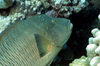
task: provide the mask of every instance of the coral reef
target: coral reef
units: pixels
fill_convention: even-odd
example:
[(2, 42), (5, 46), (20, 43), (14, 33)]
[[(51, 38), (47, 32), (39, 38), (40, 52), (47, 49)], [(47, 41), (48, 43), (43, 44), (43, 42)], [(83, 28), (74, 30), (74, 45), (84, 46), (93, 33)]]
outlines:
[(93, 36), (94, 37), (90, 37), (89, 40), (89, 44), (86, 48), (87, 51), (88, 61), (90, 64), (90, 66), (97, 66), (100, 62), (100, 44), (99, 46), (100, 42), (100, 30), (96, 28), (91, 31), (91, 32)]
[(88, 62), (87, 61), (87, 57), (83, 56), (81, 58), (77, 59), (75, 59), (71, 64), (70, 62), (69, 66), (89, 66)]
[[(85, 66), (100, 66), (100, 44), (99, 46), (100, 42), (100, 30), (98, 28), (94, 28), (91, 32), (93, 36), (94, 37), (90, 37), (88, 40), (88, 44), (89, 43), (86, 48), (87, 53), (87, 57), (83, 58), (84, 60), (85, 61), (81, 61), (81, 58), (77, 59), (75, 59), (71, 64), (70, 62), (70, 66), (72, 64), (73, 65), (77, 65), (78, 63), (79, 66), (83, 66), (79, 63), (82, 63), (84, 65), (85, 64), (89, 64)], [(98, 20), (97, 18), (95, 22), (100, 22), (100, 15), (98, 15)], [(96, 25), (100, 25), (100, 24), (96, 23), (98, 24), (95, 24), (95, 27), (99, 27), (100, 26), (96, 26)], [(77, 62), (75, 63), (76, 60), (80, 60), (80, 62)], [(86, 61), (85, 63), (83, 62)], [(94, 25), (93, 24), (93, 26), (94, 26)]]
[(98, 18), (100, 21), (100, 15), (99, 13)]
[[(55, 17), (58, 17), (70, 19), (71, 21), (74, 25), (73, 33), (71, 39), (72, 38), (69, 44), (70, 44), (71, 48), (74, 48), (71, 50), (75, 50), (72, 52), (75, 52), (76, 55), (75, 55), (74, 59), (78, 58), (82, 56), (82, 54), (86, 56), (86, 53), (85, 48), (86, 48), (88, 57), (83, 58), (83, 57), (72, 62), (73, 57), (71, 60), (72, 64), (71, 65), (73, 66), (75, 64), (81, 66), (80, 64), (85, 65), (87, 65), (88, 62), (91, 66), (96, 65), (100, 66), (100, 63), (98, 62), (100, 58), (99, 59), (100, 55), (99, 50), (100, 49), (98, 44), (99, 40), (98, 41), (99, 37), (100, 21), (100, 14), (97, 21), (97, 17), (93, 17), (98, 15), (95, 14), (99, 14), (96, 12), (100, 11), (96, 9), (98, 8), (100, 9), (100, 0), (0, 0), (0, 35), (5, 29), (9, 28), (7, 27), (13, 23), (20, 22), (20, 20), (24, 20), (37, 14), (44, 14)], [(60, 60), (58, 63), (54, 62), (59, 65), (63, 64), (64, 65), (70, 63), (71, 62), (69, 62), (65, 60), (65, 56), (67, 56), (66, 53), (65, 53), (62, 51), (64, 53), (59, 54)], [(92, 31), (93, 37), (90, 37), (90, 31), (90, 30), (94, 28), (97, 28)], [(89, 36), (90, 38), (88, 47), (87, 44), (88, 44), (86, 40), (88, 40)], [(76, 62), (80, 60), (80, 63), (78, 63)], [(98, 34), (98, 36), (95, 36), (95, 34)], [(66, 54), (65, 55), (60, 56), (62, 55), (61, 54)], [(64, 62), (63, 61), (65, 62), (60, 64), (60, 62)], [(79, 45), (80, 43), (81, 45), (81, 46)], [(66, 51), (65, 48), (64, 51)], [(87, 15), (90, 14), (92, 15)], [(78, 16), (79, 18), (76, 17)], [(83, 11), (84, 13), (82, 13)], [(81, 13), (81, 17), (80, 15)], [(82, 15), (84, 14), (84, 16)], [(79, 40), (80, 38), (80, 42)], [(68, 45), (67, 43), (66, 45)], [(85, 47), (87, 46), (87, 48)], [(83, 59), (84, 61), (82, 61)], [(85, 64), (85, 62), (87, 63)], [(93, 11), (94, 10), (96, 11)], [(95, 63), (92, 63), (93, 62)]]
[(53, 8), (54, 9), (49, 12), (53, 11), (52, 12), (52, 16), (59, 17), (57, 16), (63, 17), (67, 17), (68, 18), (72, 13), (73, 12), (77, 13), (81, 11), (83, 9), (88, 6), (88, 1), (84, 0), (50, 0), (49, 3)]
[(5, 9), (13, 5), (13, 4), (15, 0), (0, 0), (0, 9)]
[[(16, 0), (16, 2), (14, 4), (13, 7), (9, 8), (9, 9), (5, 9), (4, 11), (3, 9), (0, 10), (0, 33), (3, 31), (8, 27), (8, 25), (10, 25), (11, 23), (15, 23), (16, 21), (25, 19), (27, 17), (27, 18), (35, 14), (36, 12), (35, 12), (41, 6), (41, 2), (39, 0), (30, 0), (30, 1), (26, 0), (24, 2), (23, 0)], [(2, 3), (1, 1), (4, 1), (4, 0), (0, 0), (0, 3)], [(0, 4), (0, 7), (3, 7), (3, 6), (1, 6), (1, 4)], [(7, 0), (8, 2), (9, 0)], [(8, 14), (7, 16), (6, 14)], [(6, 1), (6, 0), (5, 0)], [(13, 1), (13, 0), (12, 0)], [(8, 6), (7, 6), (8, 7)], [(9, 11), (8, 11), (9, 10)], [(4, 14), (3, 13), (4, 13)], [(3, 14), (3, 15), (2, 15)]]
[[(42, 12), (43, 8), (47, 8), (51, 6), (53, 7), (50, 12), (49, 10), (47, 13), (48, 14), (51, 16), (57, 17), (59, 16), (68, 17), (72, 14), (73, 10), (74, 12), (78, 12), (84, 8), (88, 5), (88, 2), (84, 0), (79, 0), (81, 1), (75, 0), (72, 1), (68, 0), (8, 0), (10, 1), (8, 2), (12, 1), (11, 3), (12, 5), (13, 1), (16, 1), (13, 3), (15, 4), (11, 6), (13, 7), (4, 10), (2, 9), (0, 11), (0, 20), (1, 18), (0, 23), (0, 27), (1, 25), (0, 29), (0, 33), (7, 28), (7, 26), (11, 23), (13, 23), (19, 20), (23, 20), (23, 19), (27, 18), (36, 14), (41, 14), (41, 10)], [(0, 3), (5, 2), (3, 3), (7, 3), (4, 1), (9, 1), (7, 0), (0, 0)], [(4, 8), (4, 6), (0, 6), (1, 8)], [(40, 7), (42, 5), (45, 7)], [(7, 7), (10, 5), (6, 6)]]

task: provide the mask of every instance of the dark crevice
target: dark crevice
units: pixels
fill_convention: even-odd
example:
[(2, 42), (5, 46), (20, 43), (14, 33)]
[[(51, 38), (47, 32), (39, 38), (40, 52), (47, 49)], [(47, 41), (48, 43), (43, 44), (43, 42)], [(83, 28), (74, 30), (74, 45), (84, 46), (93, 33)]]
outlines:
[(70, 60), (66, 59), (68, 60), (63, 59), (65, 58), (64, 55), (65, 57), (65, 53), (67, 57), (69, 54), (67, 54), (64, 52), (68, 50), (67, 48), (63, 50), (62, 49), (58, 55), (60, 61), (53, 62), (51, 66), (57, 66), (58, 63), (60, 66), (68, 66), (70, 62), (71, 63), (74, 59), (79, 58), (82, 56), (86, 56), (86, 50), (85, 49), (88, 43), (88, 38), (92, 36), (91, 33), (91, 31), (92, 29), (98, 27), (96, 28), (100, 28), (100, 23), (96, 22), (96, 20), (98, 16), (98, 15), (100, 12), (100, 10), (98, 9), (94, 9), (89, 7), (88, 9), (87, 7), (87, 9), (80, 12), (76, 14), (77, 13), (73, 13), (69, 18), (73, 24), (74, 26), (73, 25), (73, 30), (70, 38), (66, 44), (68, 46), (71, 48), (71, 53), (72, 51), (74, 55), (72, 56), (74, 56), (73, 59)]

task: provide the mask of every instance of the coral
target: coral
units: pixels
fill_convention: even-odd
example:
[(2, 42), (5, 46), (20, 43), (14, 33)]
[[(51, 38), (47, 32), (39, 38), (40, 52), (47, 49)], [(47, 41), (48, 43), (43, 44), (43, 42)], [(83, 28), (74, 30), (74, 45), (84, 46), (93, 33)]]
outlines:
[[(13, 6), (9, 11), (9, 13), (7, 9), (4, 10), (6, 11), (3, 10), (1, 10), (0, 15), (0, 33), (5, 30), (8, 26), (9, 25), (11, 24), (9, 23), (15, 23), (16, 21), (25, 19), (27, 16), (27, 18), (35, 14), (37, 9), (41, 6), (41, 2), (38, 0), (24, 0), (26, 1), (20, 0), (16, 0), (16, 4), (14, 5)], [(2, 16), (2, 11), (3, 12), (5, 12), (5, 11), (9, 14), (7, 16), (3, 15)], [(8, 0), (0, 0), (0, 8), (1, 6), (2, 1), (10, 1)], [(14, 0), (12, 0), (12, 1), (13, 1)]]
[[(13, 6), (9, 11), (10, 12), (6, 11), (7, 15), (8, 14), (5, 18), (5, 16), (1, 14), (5, 13), (5, 11), (0, 12), (0, 17), (1, 21), (0, 22), (0, 26), (3, 26), (1, 27), (0, 28), (0, 32), (1, 32), (11, 23), (13, 23), (17, 20), (22, 20), (26, 18), (30, 17), (36, 14), (41, 14), (41, 10), (44, 8), (49, 8), (47, 7), (51, 6), (54, 8), (52, 9), (45, 14), (49, 14), (51, 16), (58, 17), (59, 16), (64, 17), (68, 17), (72, 14), (73, 10), (74, 12), (78, 12), (84, 8), (88, 5), (88, 2), (84, 0), (79, 0), (81, 1), (75, 0), (70, 1), (72, 0), (16, 0), (15, 4)], [(45, 7), (40, 7), (42, 5)], [(0, 1), (4, 1), (5, 0), (0, 0)], [(15, 1), (13, 0), (12, 0), (10, 1)]]
[(6, 17), (2, 16), (0, 16), (0, 32), (1, 34), (3, 30), (4, 31), (8, 26), (9, 25), (12, 23), (13, 23), (18, 19), (16, 18), (20, 18), (21, 21), (24, 17), (25, 19), (25, 15), (24, 15), (20, 13), (16, 13), (13, 15), (10, 14), (10, 15)]
[(47, 0), (40, 0), (42, 3), (44, 7), (44, 8), (48, 8), (50, 5)]
[(98, 18), (100, 21), (100, 15), (99, 13)]
[[(88, 44), (86, 48), (87, 54), (87, 58), (83, 60), (87, 62), (83, 63), (83, 61), (81, 61), (82, 60), (78, 59), (77, 60), (80, 60), (80, 61), (77, 61), (77, 63), (75, 65), (74, 63), (76, 59), (75, 60), (70, 64), (73, 64), (73, 66), (76, 66), (74, 65), (78, 66), (78, 65), (81, 66), (82, 66), (80, 63), (86, 64), (85, 63), (89, 65), (83, 65), (86, 66), (100, 66), (100, 30), (97, 28), (96, 28), (91, 31), (91, 32), (93, 36), (94, 37), (90, 37), (88, 41), (89, 44)], [(100, 16), (98, 14), (98, 21), (100, 21)]]
[(95, 57), (94, 56), (90, 62), (90, 66), (97, 66), (100, 62), (100, 57), (98, 56)]
[(57, 17), (58, 16), (69, 17), (72, 13), (73, 12), (78, 13), (79, 12), (87, 6), (88, 6), (88, 2), (85, 0), (50, 0), (49, 3), (53, 8), (53, 12), (52, 10), (53, 14), (53, 16)]
[(17, 0), (16, 2), (16, 6), (14, 7), (15, 11), (14, 9), (15, 13), (21, 13), (25, 15), (27, 17), (32, 15), (38, 12), (35, 11), (40, 8), (39, 7), (42, 5), (41, 1), (37, 0), (24, 0), (26, 1), (21, 0)]
[(0, 0), (0, 9), (5, 9), (11, 6), (12, 6), (12, 5), (15, 0)]
[(88, 62), (87, 61), (87, 57), (83, 56), (81, 58), (77, 59), (75, 59), (71, 64), (70, 62), (69, 66), (89, 66)]
[(91, 66), (95, 66), (99, 65), (100, 61), (100, 30), (97, 28), (96, 28), (91, 31), (91, 32), (93, 36), (94, 37), (90, 37), (89, 39), (89, 43), (86, 48), (87, 51), (88, 61), (90, 65)]

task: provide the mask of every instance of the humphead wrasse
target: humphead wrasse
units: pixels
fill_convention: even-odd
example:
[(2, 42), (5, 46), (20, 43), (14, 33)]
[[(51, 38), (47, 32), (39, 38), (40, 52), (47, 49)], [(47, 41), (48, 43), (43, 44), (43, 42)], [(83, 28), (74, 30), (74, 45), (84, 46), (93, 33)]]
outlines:
[(0, 34), (0, 66), (46, 66), (51, 64), (53, 60), (61, 49), (65, 43), (66, 43), (70, 36), (72, 29), (73, 25), (70, 22), (70, 20), (62, 18), (56, 18), (50, 17), (46, 15), (37, 15), (35, 16), (34, 16), (25, 20), (20, 21), (10, 26), (5, 31)]

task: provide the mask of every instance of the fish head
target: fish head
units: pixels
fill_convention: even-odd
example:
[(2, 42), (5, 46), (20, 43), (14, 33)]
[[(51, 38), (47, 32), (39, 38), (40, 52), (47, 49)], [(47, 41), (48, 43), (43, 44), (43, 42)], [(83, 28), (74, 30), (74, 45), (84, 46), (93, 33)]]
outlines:
[[(33, 19), (37, 19), (36, 21), (38, 22), (36, 22), (38, 26), (39, 24), (41, 31), (40, 29), (39, 34), (40, 32), (43, 37), (42, 39), (45, 38), (44, 40), (47, 41), (47, 40), (51, 42), (50, 44), (51, 44), (62, 47), (65, 43), (66, 41), (67, 43), (67, 39), (68, 40), (70, 36), (72, 31), (73, 25), (70, 21), (69, 19), (63, 18), (58, 18), (52, 17), (45, 15), (38, 15), (40, 16), (37, 16)], [(47, 43), (48, 45), (48, 42), (44, 42)], [(38, 19), (36, 18), (38, 17)]]
[(54, 42), (54, 45), (58, 47), (63, 47), (63, 46), (68, 40), (70, 36), (72, 31), (73, 25), (70, 21), (70, 20), (63, 18), (55, 18), (51, 21), (55, 24), (49, 31), (49, 34), (51, 37), (52, 42)]

